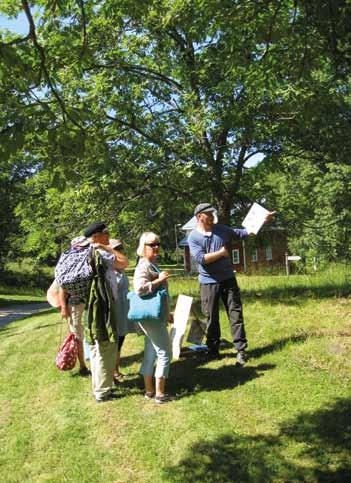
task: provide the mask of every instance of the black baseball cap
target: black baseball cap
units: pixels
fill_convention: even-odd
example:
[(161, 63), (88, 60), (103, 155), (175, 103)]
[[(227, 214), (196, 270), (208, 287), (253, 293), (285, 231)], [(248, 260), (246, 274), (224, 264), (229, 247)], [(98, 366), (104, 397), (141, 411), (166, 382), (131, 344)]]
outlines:
[(98, 233), (102, 233), (105, 231), (107, 231), (107, 226), (105, 223), (101, 222), (96, 222), (91, 224), (85, 229), (84, 234), (85, 237), (90, 237), (94, 234)]

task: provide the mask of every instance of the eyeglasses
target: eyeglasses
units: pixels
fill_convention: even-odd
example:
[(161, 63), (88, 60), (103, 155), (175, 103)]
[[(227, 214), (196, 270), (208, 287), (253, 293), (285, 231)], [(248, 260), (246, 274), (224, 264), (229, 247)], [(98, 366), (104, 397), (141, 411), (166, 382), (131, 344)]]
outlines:
[(159, 243), (145, 243), (145, 245), (150, 247), (153, 248), (159, 247), (162, 245)]

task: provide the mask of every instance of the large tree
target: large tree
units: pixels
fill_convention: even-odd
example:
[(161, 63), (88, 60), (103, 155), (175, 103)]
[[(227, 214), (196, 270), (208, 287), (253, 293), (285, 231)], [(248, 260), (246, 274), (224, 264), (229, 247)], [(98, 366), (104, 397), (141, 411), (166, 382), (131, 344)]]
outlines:
[[(192, 0), (56, 1), (22, 1), (22, 9), (28, 22), (28, 35), (22, 38), (7, 34), (3, 36), (0, 51), (4, 61), (4, 74), (1, 79), (2, 102), (6, 103), (6, 92), (11, 92), (12, 107), (2, 118), (2, 132), (10, 129), (17, 140), (16, 150), (31, 157), (35, 174), (47, 169), (49, 183), (84, 205), (71, 216), (69, 204), (61, 204), (63, 215), (61, 221), (71, 219), (76, 227), (76, 214), (81, 225), (90, 215), (106, 217), (131, 227), (142, 226), (154, 214), (171, 213), (157, 229), (171, 228), (177, 220), (172, 214), (184, 215), (193, 203), (209, 198), (219, 206), (223, 221), (229, 221), (230, 209), (246, 196), (240, 189), (246, 165), (255, 153), (264, 153), (268, 159), (278, 155), (281, 159), (302, 152), (312, 153), (317, 157), (330, 142), (330, 133), (336, 129), (340, 138), (344, 139), (350, 122), (346, 115), (348, 80), (348, 40), (347, 19), (350, 12), (349, 2), (308, 1), (304, 0), (241, 0), (236, 1)], [(0, 6), (7, 15), (15, 15), (20, 11), (9, 0)], [(40, 198), (44, 207), (48, 193), (46, 189)], [(320, 163), (334, 162), (336, 158), (323, 160), (319, 155)], [(48, 213), (56, 220), (57, 213)]]

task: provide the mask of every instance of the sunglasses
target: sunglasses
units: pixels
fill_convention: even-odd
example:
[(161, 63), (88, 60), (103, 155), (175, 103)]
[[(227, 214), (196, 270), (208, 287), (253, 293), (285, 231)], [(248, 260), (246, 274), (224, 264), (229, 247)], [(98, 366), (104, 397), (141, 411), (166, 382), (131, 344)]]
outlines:
[(145, 245), (150, 247), (153, 248), (159, 247), (162, 245), (159, 243), (145, 243)]

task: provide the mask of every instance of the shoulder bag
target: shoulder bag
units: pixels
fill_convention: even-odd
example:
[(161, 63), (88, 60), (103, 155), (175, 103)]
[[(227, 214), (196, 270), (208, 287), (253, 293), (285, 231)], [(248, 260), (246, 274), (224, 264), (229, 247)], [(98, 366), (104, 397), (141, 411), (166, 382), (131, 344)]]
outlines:
[(140, 296), (134, 292), (129, 292), (127, 296), (129, 302), (128, 319), (134, 322), (152, 321), (159, 322), (164, 319), (166, 311), (167, 296), (167, 289), (162, 288), (147, 295)]

